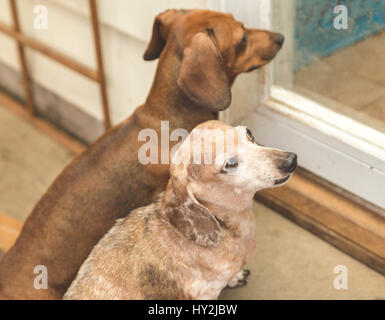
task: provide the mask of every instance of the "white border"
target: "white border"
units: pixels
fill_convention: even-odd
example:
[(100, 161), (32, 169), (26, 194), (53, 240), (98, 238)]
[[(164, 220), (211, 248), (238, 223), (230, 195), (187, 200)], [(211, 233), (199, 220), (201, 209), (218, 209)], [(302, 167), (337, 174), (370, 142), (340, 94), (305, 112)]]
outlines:
[(276, 111), (284, 114), (296, 120), (306, 124), (336, 139), (383, 161), (385, 161), (385, 134), (355, 120), (339, 113), (335, 112), (316, 102), (301, 95), (272, 84), (270, 88), (270, 98), (283, 102), (284, 104), (277, 102), (266, 102), (266, 105)]

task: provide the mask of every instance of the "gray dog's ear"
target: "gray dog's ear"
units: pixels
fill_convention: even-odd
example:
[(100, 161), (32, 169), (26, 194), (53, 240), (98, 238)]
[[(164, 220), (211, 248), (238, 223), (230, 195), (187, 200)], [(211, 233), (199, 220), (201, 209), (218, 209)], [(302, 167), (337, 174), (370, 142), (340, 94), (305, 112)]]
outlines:
[(170, 24), (176, 16), (180, 14), (185, 12), (186, 10), (169, 9), (157, 15), (154, 21), (153, 28), (152, 36), (149, 44), (143, 56), (144, 60), (148, 61), (158, 59), (166, 43), (167, 38)]
[(231, 104), (231, 88), (223, 66), (220, 54), (210, 36), (206, 33), (200, 32), (193, 37), (189, 46), (184, 49), (180, 70), (177, 81), (179, 87), (191, 100), (213, 111), (220, 111), (226, 109)]
[(218, 245), (221, 240), (221, 229), (219, 223), (212, 213), (206, 208), (198, 203), (195, 199), (193, 195), (188, 195), (188, 193), (185, 186), (180, 185), (179, 181), (172, 177), (170, 183), (174, 184), (171, 193), (165, 196), (168, 197), (167, 204), (162, 210), (167, 220), (185, 237), (189, 240), (203, 247), (214, 247)]

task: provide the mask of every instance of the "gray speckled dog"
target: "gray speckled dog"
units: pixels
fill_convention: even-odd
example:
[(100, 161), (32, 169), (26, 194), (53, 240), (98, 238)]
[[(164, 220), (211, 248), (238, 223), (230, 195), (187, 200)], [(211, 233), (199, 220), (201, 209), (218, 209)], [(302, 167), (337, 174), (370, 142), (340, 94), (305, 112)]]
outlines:
[[(259, 146), (255, 142), (250, 131), (244, 127), (233, 128), (219, 121), (208, 121), (196, 127), (175, 153), (170, 169), (171, 176), (166, 191), (152, 204), (132, 211), (126, 218), (118, 220), (114, 227), (100, 240), (80, 269), (78, 274), (66, 293), (63, 299), (216, 299), (225, 285), (236, 286), (242, 282), (247, 274), (242, 269), (255, 250), (254, 217), (251, 207), (254, 193), (264, 188), (282, 185), (289, 179), (296, 166), (296, 154)], [(192, 146), (203, 140), (202, 136), (193, 135), (199, 129), (210, 129), (204, 138), (211, 137), (211, 164), (198, 164), (193, 161)], [(231, 131), (236, 140), (233, 152), (224, 147), (219, 153), (217, 147), (219, 133)], [(178, 164), (175, 159), (189, 159)], [(205, 149), (202, 155), (206, 156), (208, 151)]]

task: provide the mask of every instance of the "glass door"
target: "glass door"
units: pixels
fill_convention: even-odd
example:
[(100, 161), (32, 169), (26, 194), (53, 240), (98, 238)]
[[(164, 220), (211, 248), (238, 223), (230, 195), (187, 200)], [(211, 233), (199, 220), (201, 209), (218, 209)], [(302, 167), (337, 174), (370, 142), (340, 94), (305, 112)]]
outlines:
[(299, 162), (301, 166), (319, 176), (385, 210), (385, 0), (326, 0), (260, 0), (258, 1), (244, 1), (237, 5), (225, 0), (226, 8), (238, 19), (255, 17), (255, 26), (280, 32), (285, 35), (285, 44), (271, 66), (261, 70), (263, 87), (258, 98), (263, 103), (257, 103), (253, 110), (237, 121), (245, 123), (253, 128), (259, 143), (291, 150), (299, 154)]
[(282, 133), (297, 137), (292, 145), (301, 153), (302, 163), (304, 167), (380, 207), (385, 208), (385, 31), (385, 0), (347, 0), (343, 1), (331, 0), (290, 0), (288, 1), (271, 1), (269, 5), (271, 9), (271, 28), (282, 31), (286, 36), (285, 48), (274, 64), (270, 79), (270, 100), (267, 105), (278, 114), (286, 116), (286, 129), (281, 128)]
[(353, 119), (385, 134), (385, 0), (347, 0), (343, 1), (333, 0), (290, 0), (288, 1), (273, 1), (272, 24), (274, 29), (280, 29), (289, 35), (286, 40), (286, 50), (280, 58), (280, 65), (285, 64), (283, 69), (276, 64), (273, 83), (295, 92), (325, 106), (329, 109)]

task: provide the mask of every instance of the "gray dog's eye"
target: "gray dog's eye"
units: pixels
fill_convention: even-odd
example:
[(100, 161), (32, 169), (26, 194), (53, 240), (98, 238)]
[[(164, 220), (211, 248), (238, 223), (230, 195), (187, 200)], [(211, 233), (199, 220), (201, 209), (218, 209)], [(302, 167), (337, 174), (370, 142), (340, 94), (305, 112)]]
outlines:
[(248, 128), (246, 128), (246, 135), (249, 141), (254, 142), (252, 143), (256, 143), (255, 139), (250, 129)]
[(221, 173), (226, 173), (235, 168), (238, 167), (238, 158), (236, 157), (230, 157), (226, 162), (221, 171)]

